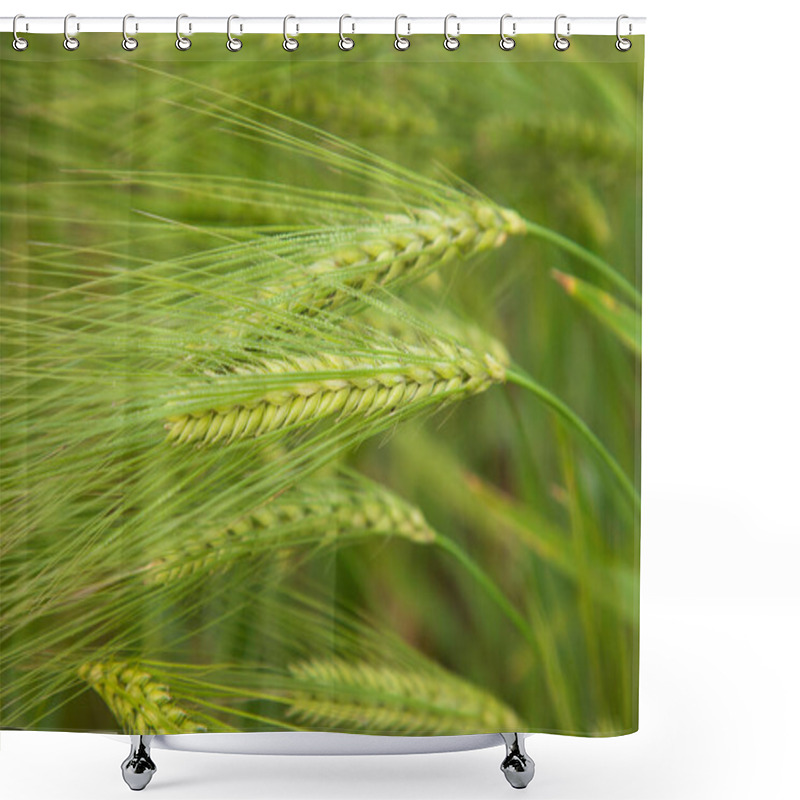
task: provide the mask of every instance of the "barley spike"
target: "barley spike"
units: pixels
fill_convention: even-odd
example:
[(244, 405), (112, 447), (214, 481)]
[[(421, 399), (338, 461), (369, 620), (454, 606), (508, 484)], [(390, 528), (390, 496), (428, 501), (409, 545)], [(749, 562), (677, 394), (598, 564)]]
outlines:
[(306, 544), (333, 544), (344, 537), (399, 536), (421, 544), (433, 543), (435, 535), (420, 511), (380, 485), (365, 481), (358, 483), (340, 480), (311, 479), (300, 487), (293, 487), (269, 502), (261, 505), (227, 525), (214, 529), (175, 548), (152, 562), (145, 574), (145, 582), (163, 584), (201, 573), (224, 572), (236, 559), (251, 559), (262, 555), (273, 554), (277, 557), (289, 548)]
[(206, 732), (206, 727), (175, 703), (167, 686), (153, 679), (151, 675), (136, 664), (113, 660), (86, 663), (79, 668), (77, 675), (96, 691), (105, 702), (125, 732), (140, 734), (152, 733), (162, 734)]
[[(461, 204), (441, 209), (414, 209), (406, 213), (386, 215), (383, 224), (361, 230), (353, 242), (338, 247), (328, 244), (319, 257), (285, 276), (278, 285), (265, 287), (257, 294), (260, 301), (272, 301), (272, 307), (276, 312), (313, 314), (320, 310), (338, 307), (353, 296), (353, 292), (369, 292), (377, 288), (385, 288), (401, 280), (420, 278), (457, 257), (464, 258), (479, 252), (503, 245), (509, 235), (524, 235), (527, 225), (516, 212), (485, 201), (466, 199)], [(260, 311), (247, 317), (249, 325), (259, 327), (267, 321)], [(347, 287), (339, 289), (331, 278)]]
[(390, 666), (328, 658), (301, 662), (289, 666), (289, 673), (299, 686), (290, 693), (292, 704), (286, 714), (314, 727), (330, 726), (336, 729), (393, 733), (434, 734), (458, 734), (468, 730), (499, 731), (520, 729), (520, 721), (514, 712), (488, 692), (442, 669), (437, 670)]
[(401, 410), (436, 400), (442, 405), (458, 397), (483, 392), (494, 382), (505, 380), (505, 366), (488, 352), (481, 357), (462, 347), (442, 341), (430, 341), (426, 347), (406, 345), (394, 361), (361, 359), (329, 354), (265, 360), (233, 367), (229, 374), (214, 374), (207, 377), (223, 385), (236, 380), (237, 376), (248, 378), (264, 376), (266, 386), (280, 384), (280, 388), (267, 388), (260, 397), (252, 400), (252, 388), (247, 400), (196, 412), (169, 415), (165, 424), (168, 440), (178, 444), (193, 442), (198, 444), (229, 443), (235, 440), (255, 437), (333, 416), (343, 419), (354, 416), (368, 418), (391, 415)]

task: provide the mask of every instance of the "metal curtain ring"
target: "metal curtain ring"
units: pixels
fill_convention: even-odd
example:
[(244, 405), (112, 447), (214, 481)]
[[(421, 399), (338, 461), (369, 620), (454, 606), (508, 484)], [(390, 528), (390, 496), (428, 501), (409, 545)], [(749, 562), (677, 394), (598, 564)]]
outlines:
[[(399, 21), (402, 19), (407, 19), (407, 15), (398, 15), (395, 19), (395, 38), (394, 47), (399, 51), (406, 51), (411, 45), (410, 39), (400, 36), (399, 31)], [(410, 24), (407, 22), (408, 31), (407, 35), (410, 35)]]
[(191, 40), (181, 34), (180, 25), (182, 19), (188, 18), (188, 14), (179, 14), (176, 19), (176, 41), (175, 45), (178, 50), (185, 51), (191, 47)]
[[(617, 18), (616, 27), (616, 34), (617, 40), (615, 44), (616, 49), (621, 52), (625, 52), (631, 49), (632, 43), (630, 39), (621, 37), (620, 32), (620, 22), (624, 19), (629, 19), (628, 15), (621, 15)], [(629, 33), (630, 35), (631, 27), (629, 22)]]
[(136, 18), (131, 14), (127, 14), (123, 17), (122, 26), (122, 40), (121, 45), (124, 50), (129, 51), (135, 50), (138, 46), (138, 39), (128, 36), (127, 31), (127, 20)]
[[(506, 19), (512, 19), (512, 14), (503, 14), (500, 19), (500, 37), (499, 46), (502, 50), (507, 51), (512, 50), (515, 46), (516, 43), (514, 39), (505, 35), (504, 30), (504, 24)], [(515, 23), (512, 23), (512, 33), (516, 32), (515, 27)]]
[[(346, 51), (353, 49), (355, 43), (352, 38), (344, 36), (343, 31), (343, 24), (345, 19), (352, 19), (351, 15), (345, 14), (340, 17), (339, 24), (339, 46), (341, 50)], [(354, 24), (353, 27), (353, 32), (354, 30)]]
[[(570, 45), (569, 39), (559, 36), (558, 27), (559, 20), (568, 18), (563, 14), (555, 16), (554, 29), (555, 40), (554, 45), (555, 49), (562, 52), (567, 50)], [(567, 37), (570, 33), (570, 24), (567, 22)]]
[(25, 39), (18, 36), (17, 31), (17, 21), (20, 19), (25, 19), (24, 15), (19, 14), (13, 17), (12, 28), (13, 37), (12, 46), (17, 51), (24, 51), (28, 46), (29, 42)]
[(231, 22), (235, 19), (239, 19), (239, 17), (235, 15), (228, 16), (227, 27), (227, 41), (226, 46), (229, 51), (234, 52), (240, 51), (243, 45), (241, 40), (232, 36), (231, 29)]
[(284, 19), (283, 28), (283, 37), (284, 35), (283, 47), (287, 52), (291, 52), (295, 50), (299, 47), (299, 42), (297, 39), (293, 38), (288, 35), (288, 21), (291, 19), (295, 19), (297, 18), (291, 15), (287, 15)]
[[(80, 44), (77, 38), (70, 35), (68, 31), (68, 24), (70, 19), (76, 18), (76, 14), (67, 14), (64, 19), (64, 40), (63, 44), (64, 48), (70, 51), (76, 51)], [(78, 29), (76, 26), (76, 33)]]
[(448, 27), (449, 19), (457, 19), (457, 15), (453, 14), (449, 14), (445, 17), (444, 24), (444, 36), (443, 47), (449, 51), (454, 51), (460, 46), (460, 42), (458, 38), (460, 27), (460, 23), (456, 22), (456, 37), (449, 36)]

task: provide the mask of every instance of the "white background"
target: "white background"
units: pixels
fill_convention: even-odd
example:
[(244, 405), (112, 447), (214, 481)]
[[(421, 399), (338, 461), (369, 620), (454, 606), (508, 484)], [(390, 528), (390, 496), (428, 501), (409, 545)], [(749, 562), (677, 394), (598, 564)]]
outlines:
[[(3, 14), (47, 15), (207, 15), (433, 15), (615, 16), (621, 13), (648, 17), (645, 112), (642, 609), (640, 733), (608, 741), (537, 735), (528, 740), (538, 771), (527, 795), (544, 799), (795, 798), (800, 795), (796, 765), (800, 741), (800, 702), (798, 661), (800, 524), (798, 513), (800, 291), (796, 98), (795, 45), (799, 21), (796, 4), (630, 2), (509, 3), (500, 8), (486, 0), (417, 1), (398, 6), (385, 0), (347, 0), (346, 6), (299, 0), (281, 4), (236, 0), (236, 8), (215, 0), (139, 0), (128, 7), (117, 0), (84, 0), (68, 5), (48, 0), (22, 0)], [(417, 756), (310, 758), (201, 755), (154, 751), (159, 770), (146, 792), (155, 799), (304, 798), (509, 798), (512, 792), (498, 770), (502, 748), (468, 753)], [(0, 742), (0, 793), (9, 800), (129, 797), (118, 770), (128, 743), (94, 735), (2, 732)]]

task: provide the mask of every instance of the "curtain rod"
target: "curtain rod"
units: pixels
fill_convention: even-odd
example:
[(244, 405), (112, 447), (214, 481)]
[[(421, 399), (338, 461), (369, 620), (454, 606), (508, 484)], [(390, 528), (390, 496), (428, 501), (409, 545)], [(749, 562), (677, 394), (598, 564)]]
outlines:
[[(443, 17), (367, 17), (352, 17), (346, 14), (341, 23), (339, 17), (287, 17), (287, 32), (293, 35), (306, 33), (395, 35), (397, 23), (399, 35), (432, 34), (444, 35), (445, 21)], [(573, 17), (559, 14), (558, 29), (560, 36), (587, 35), (601, 35), (614, 36), (617, 32), (617, 17)], [(452, 36), (500, 33), (500, 17), (460, 17), (451, 14), (447, 28)], [(74, 36), (85, 33), (122, 33), (122, 17), (89, 17), (70, 15), (68, 21), (68, 34)], [(554, 34), (555, 17), (517, 17), (505, 15), (504, 29), (507, 35)], [(284, 34), (284, 17), (241, 17), (235, 18), (231, 30), (237, 34)], [(18, 34), (65, 34), (65, 17), (51, 17), (19, 16), (16, 29)], [(126, 25), (127, 34), (176, 33), (176, 17), (143, 17), (129, 16)], [(208, 33), (227, 34), (229, 17), (199, 17), (183, 14), (180, 24), (181, 34)], [(620, 33), (624, 36), (645, 34), (645, 21), (644, 17), (622, 17)], [(9, 32), (13, 30), (13, 17), (0, 17), (0, 31)]]

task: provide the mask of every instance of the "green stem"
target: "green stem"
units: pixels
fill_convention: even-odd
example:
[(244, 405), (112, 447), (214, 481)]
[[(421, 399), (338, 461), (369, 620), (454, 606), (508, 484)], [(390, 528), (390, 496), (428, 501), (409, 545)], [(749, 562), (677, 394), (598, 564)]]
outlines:
[(530, 391), (534, 394), (561, 418), (589, 444), (599, 458), (612, 472), (626, 496), (632, 501), (637, 509), (641, 506), (639, 494), (622, 468), (607, 449), (581, 418), (556, 396), (539, 384), (532, 378), (518, 368), (507, 369), (506, 376), (508, 380)]
[(541, 225), (526, 220), (525, 224), (528, 233), (541, 239), (548, 241), (575, 256), (593, 268), (602, 275), (628, 298), (638, 306), (641, 306), (642, 299), (639, 291), (625, 278), (608, 263), (587, 249), (567, 237)]
[(502, 591), (485, 571), (454, 541), (441, 534), (437, 533), (435, 543), (444, 550), (452, 555), (482, 587), (537, 652), (539, 649), (537, 641), (527, 621), (513, 605)]
[(574, 728), (573, 715), (565, 693), (558, 686), (558, 673), (552, 669), (553, 660), (548, 656), (547, 649), (538, 638), (531, 626), (487, 573), (456, 542), (437, 532), (435, 542), (442, 550), (450, 554), (486, 592), (510, 621), (520, 632), (544, 665), (545, 677), (549, 687), (551, 699), (558, 711), (560, 722), (568, 729)]

